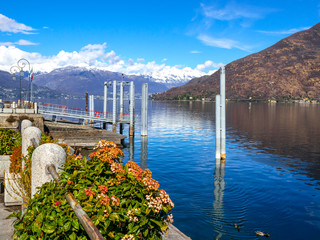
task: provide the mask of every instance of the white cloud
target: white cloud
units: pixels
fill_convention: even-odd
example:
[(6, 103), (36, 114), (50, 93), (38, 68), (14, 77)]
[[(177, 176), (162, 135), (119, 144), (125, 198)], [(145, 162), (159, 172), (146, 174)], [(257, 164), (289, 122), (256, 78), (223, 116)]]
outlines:
[(27, 40), (24, 40), (22, 39), (17, 42), (15, 43), (18, 45), (38, 45), (38, 43), (34, 43)]
[(205, 71), (209, 70), (213, 68), (219, 68), (223, 66), (223, 64), (221, 63), (218, 64), (213, 62), (214, 61), (207, 60), (209, 61), (207, 61), (203, 64), (198, 64), (196, 68), (197, 70), (201, 71)]
[(48, 72), (58, 68), (70, 66), (84, 67), (88, 68), (105, 70), (109, 71), (118, 72), (130, 75), (147, 75), (152, 77), (156, 81), (164, 81), (169, 82), (173, 79), (177, 79), (181, 81), (187, 81), (194, 77), (199, 77), (212, 72), (219, 68), (222, 64), (217, 64), (211, 61), (206, 61), (205, 63), (197, 65), (194, 69), (189, 67), (181, 66), (169, 66), (163, 63), (158, 65), (155, 61), (147, 62), (143, 62), (141, 58), (136, 61), (130, 58), (127, 62), (123, 60), (112, 50), (108, 52), (106, 50), (107, 46), (105, 42), (104, 44), (90, 44), (80, 49), (80, 51), (67, 52), (62, 49), (57, 55), (49, 56), (44, 56), (39, 53), (32, 53), (23, 51), (14, 46), (0, 46), (0, 70), (9, 71), (10, 67), (16, 64), (19, 59), (24, 58), (28, 59), (35, 71)]
[(0, 31), (2, 32), (17, 33), (30, 34), (34, 34), (35, 29), (34, 29), (31, 27), (27, 26), (24, 24), (16, 22), (15, 20), (7, 17), (2, 14), (0, 14)]
[(160, 61), (163, 62), (167, 61), (167, 58), (164, 58)]
[(236, 19), (259, 19), (264, 18), (265, 15), (276, 10), (272, 9), (266, 8), (261, 8), (254, 6), (244, 4), (240, 4), (233, 2), (227, 4), (224, 8), (220, 8), (220, 9), (215, 6), (208, 6), (204, 4), (201, 4), (202, 12), (205, 17), (223, 21), (228, 21)]
[(145, 59), (143, 58), (137, 58), (137, 62), (141, 63), (145, 62)]
[(310, 28), (311, 27), (303, 27), (299, 28), (295, 28), (287, 30), (273, 31), (256, 31), (258, 32), (266, 34), (277, 35), (288, 35), (293, 34), (297, 32), (306, 30)]
[(226, 39), (220, 38), (221, 39), (211, 37), (207, 35), (203, 34), (200, 34), (197, 38), (204, 43), (204, 44), (209, 46), (223, 48), (228, 49), (237, 48), (238, 42), (230, 39)]
[(22, 39), (16, 42), (0, 42), (0, 45), (9, 46), (20, 45), (24, 46), (29, 45), (38, 45), (38, 43), (34, 43), (27, 40), (24, 40)]
[(198, 54), (202, 52), (195, 50), (190, 51), (191, 54)]

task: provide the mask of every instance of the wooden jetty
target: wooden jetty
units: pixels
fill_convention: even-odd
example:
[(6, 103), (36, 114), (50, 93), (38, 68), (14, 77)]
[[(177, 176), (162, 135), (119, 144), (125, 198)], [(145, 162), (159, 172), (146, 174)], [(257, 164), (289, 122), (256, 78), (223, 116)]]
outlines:
[(44, 121), (44, 126), (46, 134), (47, 133), (55, 139), (58, 139), (59, 143), (64, 143), (72, 147), (80, 147), (84, 148), (91, 149), (102, 139), (115, 142), (119, 147), (123, 147), (122, 143), (126, 136), (116, 133), (102, 129), (97, 129), (89, 126), (79, 125), (69, 123), (65, 122), (60, 122)]

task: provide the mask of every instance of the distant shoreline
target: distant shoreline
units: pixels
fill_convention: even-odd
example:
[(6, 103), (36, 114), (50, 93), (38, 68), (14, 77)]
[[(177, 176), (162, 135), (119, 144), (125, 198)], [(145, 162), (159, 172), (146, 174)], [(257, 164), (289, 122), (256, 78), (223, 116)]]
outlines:
[[(276, 103), (302, 103), (307, 104), (305, 103), (312, 104), (319, 104), (320, 102), (320, 100), (309, 100), (305, 99), (295, 100), (281, 100), (255, 99), (226, 99), (226, 101), (231, 102), (254, 102)], [(212, 99), (178, 99), (156, 99), (150, 98), (150, 100), (159, 101), (182, 102), (216, 102)]]

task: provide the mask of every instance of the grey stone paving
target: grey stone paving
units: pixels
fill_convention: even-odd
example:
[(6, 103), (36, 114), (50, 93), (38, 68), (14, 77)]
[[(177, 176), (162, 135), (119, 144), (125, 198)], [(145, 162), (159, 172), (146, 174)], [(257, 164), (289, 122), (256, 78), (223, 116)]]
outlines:
[(13, 225), (12, 224), (14, 220), (14, 218), (7, 218), (11, 213), (20, 209), (21, 207), (14, 206), (6, 207), (4, 205), (4, 195), (2, 192), (0, 195), (0, 240), (12, 240), (13, 229)]
[(184, 240), (188, 239), (190, 240), (192, 239), (188, 237), (184, 234), (178, 229), (175, 226), (171, 225), (169, 227), (169, 231), (168, 236), (163, 235), (163, 240), (181, 240), (185, 239)]

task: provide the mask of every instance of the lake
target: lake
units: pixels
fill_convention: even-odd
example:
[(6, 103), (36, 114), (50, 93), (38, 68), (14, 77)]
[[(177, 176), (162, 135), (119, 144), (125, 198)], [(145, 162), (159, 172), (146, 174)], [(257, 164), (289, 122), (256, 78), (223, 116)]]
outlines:
[[(173, 213), (175, 226), (194, 240), (217, 239), (260, 239), (254, 232), (261, 231), (269, 233), (271, 239), (319, 239), (320, 231), (320, 104), (296, 104), (236, 103), (226, 103), (226, 124), (227, 128), (226, 141), (226, 164), (215, 165), (215, 116), (214, 103), (206, 102), (171, 102), (149, 101), (148, 126), (148, 137), (140, 137), (139, 101), (136, 103), (136, 131), (133, 150), (126, 140), (125, 162), (130, 159), (138, 162), (141, 167), (151, 169), (154, 178), (159, 181), (160, 187), (166, 190), (175, 204)], [(69, 101), (67, 106), (84, 107), (84, 103)], [(96, 101), (97, 109), (102, 111), (102, 101)], [(240, 231), (234, 228), (234, 224), (240, 225)]]

